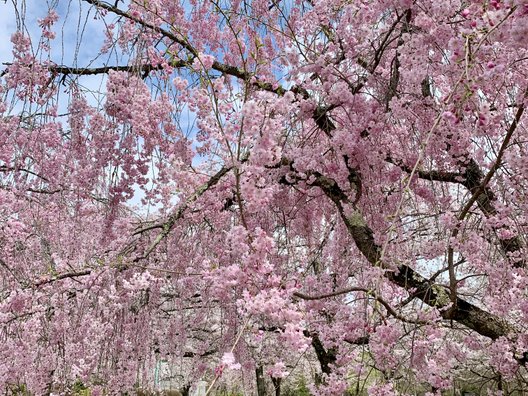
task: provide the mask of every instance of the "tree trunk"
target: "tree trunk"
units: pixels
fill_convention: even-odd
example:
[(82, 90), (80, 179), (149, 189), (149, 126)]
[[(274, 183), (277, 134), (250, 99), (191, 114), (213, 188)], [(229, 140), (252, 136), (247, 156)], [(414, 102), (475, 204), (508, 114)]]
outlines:
[(274, 385), (275, 392), (275, 396), (280, 396), (281, 390), (281, 378), (277, 378), (271, 377), (273, 385)]
[(185, 385), (181, 390), (181, 392), (182, 396), (189, 396), (190, 392), (191, 385), (189, 384)]
[(266, 396), (266, 390), (265, 381), (264, 377), (263, 366), (259, 365), (256, 369), (257, 392), (257, 396)]
[(330, 364), (333, 364), (336, 360), (336, 351), (333, 349), (326, 350), (323, 345), (318, 336), (317, 333), (310, 333), (312, 340), (312, 345), (314, 348), (315, 352), (320, 364), (322, 373), (325, 374), (331, 374), (331, 369)]

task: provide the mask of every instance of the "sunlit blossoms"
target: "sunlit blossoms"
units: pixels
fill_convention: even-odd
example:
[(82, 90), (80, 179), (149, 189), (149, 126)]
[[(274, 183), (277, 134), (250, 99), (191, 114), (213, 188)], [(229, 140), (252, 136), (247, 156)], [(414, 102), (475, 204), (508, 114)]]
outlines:
[(185, 396), (199, 388), (211, 394), (422, 395), (463, 392), (503, 395), (528, 392), (528, 285), (526, 239), (528, 232), (528, 135), (525, 107), (528, 103), (528, 2), (517, 0), (455, 1), (233, 1), (155, 0), (145, 1), (59, 0), (51, 2), (14, 2), (0, 6), (7, 16), (0, 80), (0, 391), (7, 394), (130, 394), (178, 388)]

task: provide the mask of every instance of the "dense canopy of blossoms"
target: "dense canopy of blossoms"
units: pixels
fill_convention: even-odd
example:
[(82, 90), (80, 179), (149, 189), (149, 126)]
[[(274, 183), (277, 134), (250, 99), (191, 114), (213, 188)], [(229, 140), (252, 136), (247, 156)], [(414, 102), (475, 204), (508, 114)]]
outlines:
[(89, 387), (92, 395), (159, 386), (154, 371), (161, 361), (171, 367), (174, 384), (185, 391), (198, 380), (207, 381), (210, 393), (220, 384), (235, 384), (247, 394), (275, 386), (276, 392), (303, 377), (313, 394), (330, 395), (366, 391), (373, 396), (451, 390), (467, 378), (499, 393), (528, 388), (528, 270), (526, 237), (528, 230), (528, 124), (524, 113), (528, 100), (528, 3), (524, 0), (357, 0), (211, 0), (134, 0), (128, 1), (60, 0), (49, 2), (13, 2), (18, 28), (11, 32), (12, 52), (0, 75), (0, 392), (67, 393), (76, 387)]

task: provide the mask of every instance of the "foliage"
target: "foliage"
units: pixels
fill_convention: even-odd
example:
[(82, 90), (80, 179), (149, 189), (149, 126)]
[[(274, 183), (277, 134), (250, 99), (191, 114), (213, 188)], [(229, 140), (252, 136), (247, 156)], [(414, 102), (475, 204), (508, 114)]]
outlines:
[(524, 0), (394, 0), (351, 1), (347, 0), (150, 0), (146, 1), (56, 0), (45, 2), (12, 2), (1, 7), (14, 13), (7, 24), (12, 50), (0, 78), (0, 389), (39, 394), (72, 390), (98, 395), (164, 386), (185, 389), (203, 379), (213, 391), (226, 385), (247, 395), (274, 379), (284, 389), (295, 389), (295, 378), (306, 378), (296, 389), (303, 394), (342, 395), (359, 382), (369, 395), (444, 393), (473, 375), (483, 392), (527, 392), (528, 316), (526, 241), (528, 226), (528, 134), (525, 107), (528, 101), (528, 3)]
[(305, 378), (302, 376), (291, 382), (290, 382), (289, 386), (284, 389), (281, 393), (281, 395), (286, 396), (310, 396), (310, 391), (308, 387), (308, 384)]
[(90, 396), (90, 391), (88, 387), (80, 381), (76, 381), (73, 385), (71, 391), (71, 393), (75, 396)]

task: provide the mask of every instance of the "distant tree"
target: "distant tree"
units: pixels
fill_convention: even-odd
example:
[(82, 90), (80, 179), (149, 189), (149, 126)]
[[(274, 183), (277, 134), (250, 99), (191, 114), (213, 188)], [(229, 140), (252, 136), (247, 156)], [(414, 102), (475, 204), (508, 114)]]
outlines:
[[(480, 374), (489, 388), (528, 390), (526, 364), (528, 357), (528, 314), (526, 240), (528, 228), (528, 133), (525, 113), (528, 89), (528, 2), (519, 0), (459, 1), (404, 0), (392, 1), (135, 0), (128, 1), (58, 0), (1, 5), (2, 12), (13, 9), (12, 57), (5, 60), (0, 83), (0, 390), (66, 393), (79, 382), (94, 395), (156, 386), (158, 362), (165, 361), (180, 389), (205, 378), (211, 391), (226, 380), (248, 393), (287, 389), (288, 377), (303, 374), (313, 394), (340, 395), (350, 390), (377, 395), (447, 390), (466, 373)], [(318, 365), (315, 376), (309, 371), (314, 358)]]

